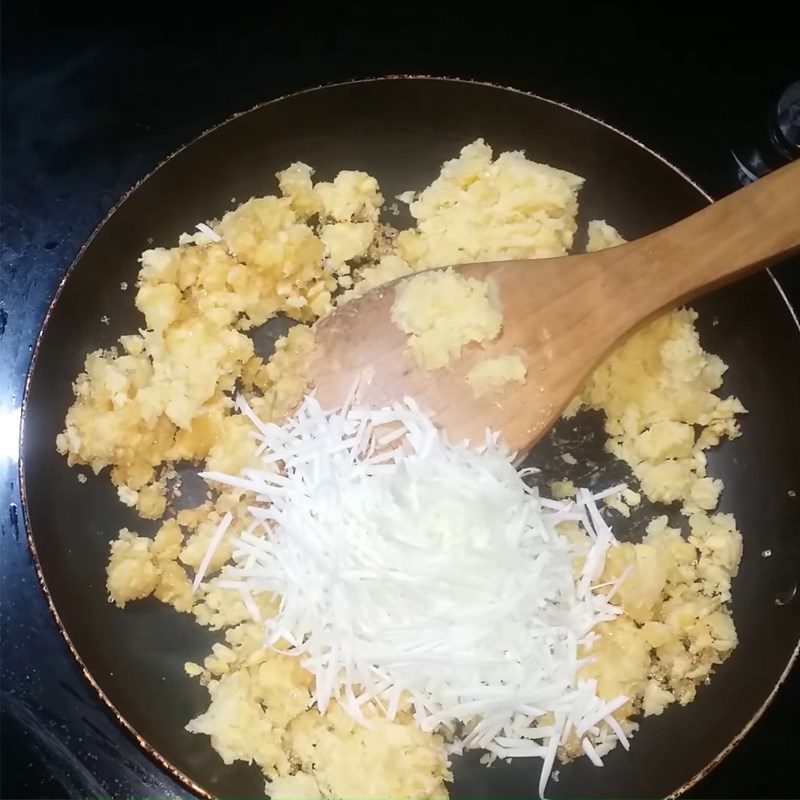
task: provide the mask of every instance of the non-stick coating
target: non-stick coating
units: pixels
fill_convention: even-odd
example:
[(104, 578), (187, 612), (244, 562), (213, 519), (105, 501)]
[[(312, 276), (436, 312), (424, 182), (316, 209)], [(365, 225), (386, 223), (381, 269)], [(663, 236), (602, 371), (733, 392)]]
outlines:
[[(149, 535), (155, 529), (121, 504), (105, 475), (80, 484), (53, 444), (72, 398), (70, 385), (89, 350), (112, 346), (118, 336), (142, 324), (132, 302), (140, 252), (151, 244), (168, 245), (196, 222), (220, 215), (236, 201), (275, 191), (274, 173), (297, 159), (315, 166), (317, 179), (329, 179), (342, 168), (362, 169), (377, 177), (386, 197), (430, 183), (441, 163), (479, 136), (496, 150), (524, 149), (529, 157), (585, 176), (579, 224), (604, 217), (630, 239), (648, 233), (697, 210), (707, 201), (699, 190), (669, 165), (627, 137), (570, 109), (524, 94), (479, 84), (429, 79), (389, 79), (326, 87), (265, 104), (211, 131), (167, 161), (121, 203), (79, 257), (63, 287), (44, 330), (30, 378), (24, 420), (24, 488), (29, 529), (46, 587), (66, 632), (89, 675), (122, 718), (168, 762), (208, 793), (226, 798), (258, 795), (264, 786), (258, 769), (240, 764), (226, 768), (205, 737), (185, 733), (184, 724), (207, 706), (207, 692), (183, 674), (184, 661), (202, 659), (217, 638), (154, 599), (131, 604), (124, 612), (107, 603), (104, 583), (108, 544), (122, 525)], [(645, 721), (628, 754), (619, 747), (600, 770), (583, 761), (563, 767), (548, 791), (551, 797), (659, 797), (677, 791), (724, 751), (759, 711), (788, 665), (800, 635), (800, 598), (789, 599), (798, 579), (800, 499), (788, 494), (800, 486), (800, 336), (786, 304), (768, 275), (763, 273), (699, 301), (701, 342), (731, 366), (723, 391), (739, 396), (750, 413), (742, 420), (743, 436), (710, 453), (710, 472), (726, 481), (721, 510), (735, 513), (745, 540), (745, 557), (734, 587), (734, 615), (741, 645), (687, 709), (676, 707)], [(561, 427), (532, 456), (550, 477), (599, 478), (582, 466), (590, 460), (604, 464), (604, 482), (629, 473), (603, 453), (601, 419), (595, 414)], [(486, 769), (472, 756), (455, 762), (454, 798), (534, 797), (541, 762), (522, 760)], [(554, 453), (558, 446), (571, 451), (580, 462), (572, 472)], [(617, 533), (626, 538), (642, 528), (615, 518)]]

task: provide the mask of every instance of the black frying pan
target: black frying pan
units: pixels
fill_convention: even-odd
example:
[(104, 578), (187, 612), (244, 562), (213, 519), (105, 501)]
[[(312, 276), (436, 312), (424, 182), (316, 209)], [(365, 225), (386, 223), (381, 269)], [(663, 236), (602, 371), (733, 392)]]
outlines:
[[(207, 655), (214, 638), (189, 619), (151, 599), (118, 610), (106, 601), (104, 583), (109, 542), (123, 525), (148, 534), (154, 529), (121, 504), (105, 475), (81, 485), (53, 445), (72, 397), (70, 386), (89, 350), (113, 345), (120, 334), (135, 330), (142, 320), (132, 305), (139, 255), (150, 243), (168, 246), (196, 222), (221, 214), (236, 200), (275, 191), (273, 172), (298, 159), (315, 166), (318, 179), (330, 179), (340, 168), (360, 168), (376, 176), (386, 197), (428, 184), (442, 162), (482, 135), (497, 151), (524, 148), (530, 157), (584, 175), (580, 223), (603, 216), (630, 239), (652, 232), (697, 210), (709, 200), (699, 188), (656, 154), (602, 123), (550, 101), (487, 85), (437, 79), (385, 79), (325, 87), (267, 103), (228, 121), (174, 155), (122, 200), (79, 255), (51, 308), (30, 370), (24, 407), (22, 485), (29, 536), (53, 610), (88, 678), (116, 715), (161, 763), (198, 791), (226, 798), (261, 795), (264, 783), (257, 767), (224, 766), (205, 738), (184, 732), (184, 724), (207, 706), (206, 691), (184, 675), (182, 664)], [(788, 495), (800, 485), (800, 338), (797, 322), (769, 274), (763, 273), (697, 302), (702, 343), (731, 366), (724, 386), (748, 407), (741, 438), (724, 444), (710, 453), (710, 472), (726, 481), (721, 510), (734, 512), (745, 539), (745, 557), (734, 587), (734, 616), (741, 644), (691, 705), (645, 721), (628, 754), (619, 747), (599, 770), (584, 760), (560, 769), (560, 781), (549, 784), (551, 797), (663, 797), (686, 789), (724, 756), (760, 714), (797, 653), (800, 630), (800, 598), (793, 598), (800, 568), (799, 499)], [(585, 415), (562, 425), (530, 455), (548, 478), (572, 477), (577, 483), (598, 480), (597, 474), (580, 473), (582, 462), (603, 460), (603, 483), (627, 477), (627, 467), (604, 454), (600, 415)], [(541, 762), (522, 759), (485, 769), (474, 754), (455, 761), (453, 798), (534, 797)], [(615, 531), (624, 539), (652, 509), (642, 509), (630, 524), (618, 522)], [(576, 454), (579, 465), (571, 469), (556, 456), (559, 447)], [(259, 335), (265, 349), (282, 324), (277, 320)]]

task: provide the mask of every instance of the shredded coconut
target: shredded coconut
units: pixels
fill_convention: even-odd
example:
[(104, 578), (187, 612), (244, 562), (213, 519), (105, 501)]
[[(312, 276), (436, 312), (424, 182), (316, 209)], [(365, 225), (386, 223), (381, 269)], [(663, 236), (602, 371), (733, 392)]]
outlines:
[[(606, 552), (617, 543), (596, 506), (604, 494), (580, 490), (576, 501), (558, 502), (542, 498), (513, 467), (513, 456), (490, 430), (479, 449), (451, 444), (410, 398), (379, 410), (346, 406), (328, 413), (309, 395), (291, 420), (282, 426), (261, 422), (241, 398), (238, 404), (253, 423), (262, 446), (262, 467), (245, 469), (240, 476), (206, 471), (207, 479), (255, 493), (257, 501), (249, 510), (260, 528), (237, 538), (233, 566), (226, 569), (218, 585), (257, 595), (265, 592), (282, 598), (277, 614), (263, 623), (268, 646), (284, 640), (315, 678), (313, 701), (323, 713), (333, 698), (358, 722), (370, 726), (364, 703), (374, 703), (392, 720), (403, 698), (409, 698), (422, 730), (454, 729), (457, 746), (484, 748), (497, 757), (543, 757), (542, 791), (559, 741), (573, 729), (593, 763), (603, 763), (589, 740), (629, 698), (622, 696), (605, 703), (598, 695), (596, 681), (578, 678), (595, 624), (614, 619), (621, 611), (609, 601), (619, 584), (593, 586), (604, 570)], [(556, 527), (567, 520), (581, 524), (587, 536), (566, 538)]]

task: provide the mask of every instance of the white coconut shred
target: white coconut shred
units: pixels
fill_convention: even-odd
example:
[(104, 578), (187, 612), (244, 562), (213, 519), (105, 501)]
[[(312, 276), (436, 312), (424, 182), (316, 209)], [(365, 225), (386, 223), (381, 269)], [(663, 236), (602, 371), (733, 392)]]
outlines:
[[(204, 478), (254, 492), (258, 501), (249, 509), (256, 525), (237, 539), (233, 566), (226, 568), (219, 586), (238, 589), (247, 597), (265, 592), (281, 597), (278, 614), (264, 622), (267, 645), (284, 640), (315, 678), (314, 702), (322, 712), (333, 698), (356, 720), (369, 726), (362, 706), (371, 703), (392, 719), (404, 697), (410, 700), (420, 727), (444, 731), (455, 748), (480, 747), (497, 757), (539, 756), (544, 759), (540, 791), (544, 789), (559, 744), (574, 734), (593, 763), (603, 764), (591, 741), (599, 734), (626, 739), (612, 713), (629, 699), (623, 695), (606, 702), (597, 695), (595, 681), (578, 679), (594, 638), (593, 627), (621, 613), (611, 600), (619, 582), (596, 587), (608, 550), (617, 543), (595, 504), (604, 495), (581, 490), (576, 501), (548, 501), (524, 481), (532, 470), (516, 471), (512, 455), (491, 431), (479, 448), (451, 444), (410, 398), (378, 411), (345, 404), (341, 410), (324, 411), (311, 395), (285, 425), (262, 423), (241, 398), (238, 404), (255, 425), (262, 465), (236, 476), (206, 471)], [(584, 533), (566, 537), (558, 528), (569, 521)]]

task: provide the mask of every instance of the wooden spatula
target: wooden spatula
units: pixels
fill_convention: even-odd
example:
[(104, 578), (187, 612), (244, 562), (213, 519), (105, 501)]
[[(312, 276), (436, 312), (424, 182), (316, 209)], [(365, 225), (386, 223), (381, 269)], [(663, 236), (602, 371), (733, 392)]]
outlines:
[[(380, 407), (404, 396), (412, 396), (422, 407), (435, 413), (435, 421), (451, 435), (451, 440), (481, 440), (487, 427), (500, 431), (511, 449), (524, 452), (547, 431), (596, 365), (627, 336), (651, 318), (755, 270), (766, 267), (800, 249), (800, 161), (787, 166), (666, 229), (627, 244), (599, 252), (551, 259), (477, 263), (455, 267), (459, 272), (494, 284), (504, 317), (501, 336), (486, 345), (468, 345), (451, 367), (430, 371), (421, 370), (408, 351), (407, 337), (390, 319), (398, 281), (380, 287), (336, 310), (317, 324), (315, 349), (310, 366), (311, 383), (324, 407), (337, 407), (360, 376), (359, 402)], [(498, 393), (475, 398), (464, 379), (479, 359), (514, 353), (519, 351), (527, 365), (526, 383), (511, 383)]]

